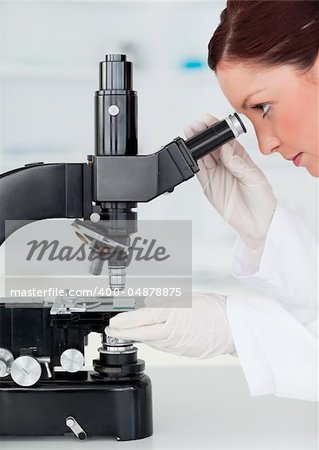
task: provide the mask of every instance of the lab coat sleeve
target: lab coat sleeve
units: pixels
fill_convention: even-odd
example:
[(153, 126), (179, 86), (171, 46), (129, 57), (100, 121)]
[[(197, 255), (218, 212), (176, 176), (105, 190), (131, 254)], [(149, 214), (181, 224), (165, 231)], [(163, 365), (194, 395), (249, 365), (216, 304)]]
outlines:
[(317, 369), (318, 266), (318, 252), (316, 240), (304, 222), (293, 213), (278, 205), (268, 232), (264, 250), (260, 262), (256, 261), (254, 255), (241, 239), (236, 242), (232, 274), (247, 286), (262, 294), (251, 297), (229, 296), (227, 302), (227, 313), (236, 349), (251, 392), (252, 396), (271, 394), (282, 397), (295, 398), (306, 400), (318, 400)]
[(254, 255), (240, 238), (236, 241), (232, 271), (234, 277), (244, 284), (256, 290), (260, 293), (278, 299), (282, 304), (292, 308), (299, 308), (311, 310), (313, 315), (318, 306), (318, 248), (316, 239), (310, 232), (306, 224), (294, 214), (278, 204), (267, 235), (265, 246), (260, 263), (256, 263)]
[(318, 352), (316, 335), (307, 329), (276, 300), (269, 297), (257, 296), (252, 297), (233, 295), (227, 297), (227, 314), (236, 350), (252, 396), (271, 395), (282, 397), (314, 401), (318, 400), (318, 387), (317, 358)]

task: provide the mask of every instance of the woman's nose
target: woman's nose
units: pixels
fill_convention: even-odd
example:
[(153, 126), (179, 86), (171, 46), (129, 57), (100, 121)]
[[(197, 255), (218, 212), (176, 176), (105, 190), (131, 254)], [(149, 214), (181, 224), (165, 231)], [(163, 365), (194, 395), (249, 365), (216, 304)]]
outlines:
[(278, 150), (280, 143), (279, 139), (278, 139), (270, 133), (266, 131), (262, 131), (258, 130), (260, 131), (256, 131), (256, 134), (259, 146), (260, 151), (265, 155), (269, 155)]

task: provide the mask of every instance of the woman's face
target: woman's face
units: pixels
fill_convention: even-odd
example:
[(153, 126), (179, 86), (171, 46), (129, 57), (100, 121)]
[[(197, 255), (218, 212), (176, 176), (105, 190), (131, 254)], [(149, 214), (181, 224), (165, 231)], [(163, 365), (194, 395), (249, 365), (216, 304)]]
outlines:
[(253, 124), (258, 140), (260, 151), (267, 156), (277, 151), (286, 159), (298, 166), (305, 167), (311, 175), (319, 177), (319, 167), (318, 112), (319, 108), (318, 85), (318, 57), (316, 63), (308, 73), (301, 74), (292, 66), (288, 65), (263, 67), (258, 65), (250, 66), (240, 63), (220, 63), (217, 70), (218, 79), (223, 92), (237, 112), (244, 114)]

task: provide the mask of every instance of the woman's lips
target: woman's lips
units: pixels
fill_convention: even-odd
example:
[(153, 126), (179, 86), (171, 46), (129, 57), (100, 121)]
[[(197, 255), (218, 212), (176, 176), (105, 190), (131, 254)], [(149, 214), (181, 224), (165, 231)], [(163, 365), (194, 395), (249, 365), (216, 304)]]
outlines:
[(298, 154), (293, 158), (293, 162), (295, 166), (299, 166), (300, 164), (303, 153), (302, 152)]

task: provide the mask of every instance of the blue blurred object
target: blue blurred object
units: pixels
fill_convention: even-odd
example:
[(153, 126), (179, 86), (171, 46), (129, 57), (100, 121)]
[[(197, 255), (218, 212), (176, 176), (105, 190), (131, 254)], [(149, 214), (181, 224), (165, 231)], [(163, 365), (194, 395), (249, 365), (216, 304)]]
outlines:
[(197, 58), (191, 58), (186, 60), (181, 63), (181, 67), (185, 70), (194, 70), (203, 69), (205, 66), (206, 68), (206, 63), (204, 60)]

